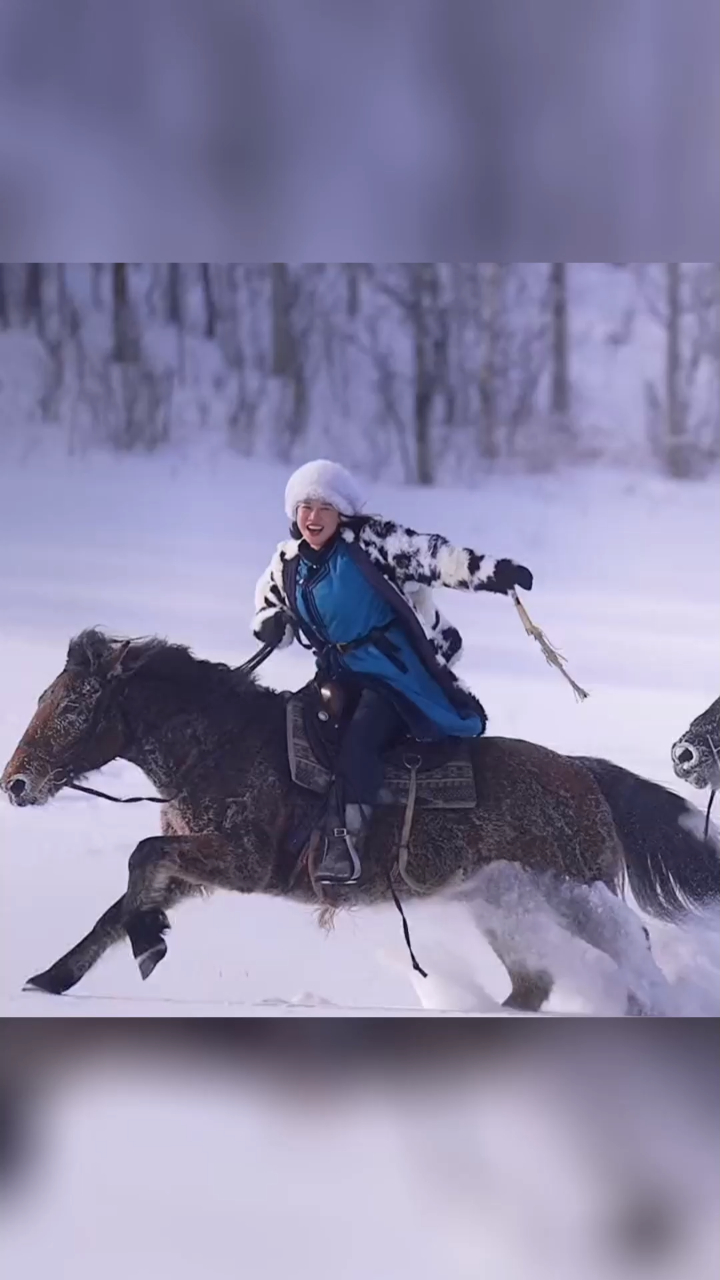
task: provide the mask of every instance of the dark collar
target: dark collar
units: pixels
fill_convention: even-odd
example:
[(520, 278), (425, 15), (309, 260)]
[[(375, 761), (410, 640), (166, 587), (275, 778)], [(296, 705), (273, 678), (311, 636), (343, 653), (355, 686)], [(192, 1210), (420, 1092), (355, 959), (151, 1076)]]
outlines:
[(298, 548), (300, 557), (307, 562), (316, 566), (325, 563), (339, 544), (340, 538), (339, 530), (323, 547), (318, 550), (314, 550), (304, 539), (301, 540)]

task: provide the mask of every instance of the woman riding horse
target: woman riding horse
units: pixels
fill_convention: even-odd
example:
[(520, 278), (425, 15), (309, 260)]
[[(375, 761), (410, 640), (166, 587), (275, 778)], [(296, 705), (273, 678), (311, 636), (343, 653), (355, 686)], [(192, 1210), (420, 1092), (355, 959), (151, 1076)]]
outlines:
[(421, 741), (478, 737), (486, 731), (487, 718), (483, 707), (450, 669), (462, 652), (461, 634), (438, 612), (429, 590), (433, 585), (506, 594), (518, 586), (529, 591), (534, 581), (529, 569), (508, 559), (496, 559), (453, 546), (442, 536), (421, 534), (388, 520), (362, 514), (364, 500), (356, 481), (340, 464), (320, 459), (300, 467), (286, 484), (285, 505), (293, 539), (281, 543), (256, 589), (253, 633), (259, 641), (281, 649), (297, 638), (315, 653), (319, 677), (339, 682), (354, 707), (337, 758), (334, 789), (327, 810), (324, 846), (315, 876), (321, 884), (349, 884), (359, 880), (364, 835), (383, 780), (383, 754), (403, 733)]

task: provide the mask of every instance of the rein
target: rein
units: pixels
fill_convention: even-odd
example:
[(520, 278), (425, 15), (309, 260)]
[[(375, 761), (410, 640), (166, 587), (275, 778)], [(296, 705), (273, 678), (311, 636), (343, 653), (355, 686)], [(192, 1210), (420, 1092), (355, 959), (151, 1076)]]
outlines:
[[(155, 796), (141, 796), (119, 797), (103, 791), (76, 783), (69, 782), (64, 784), (65, 788), (115, 803), (124, 804), (144, 803), (169, 804), (178, 799), (181, 793), (177, 792), (172, 796), (167, 798)], [(265, 643), (256, 653), (236, 670), (244, 674), (252, 674), (271, 654), (276, 647)]]
[(177, 797), (171, 797), (170, 799), (154, 796), (142, 796), (118, 797), (102, 791), (75, 783), (65, 783), (65, 789), (69, 789), (117, 803), (126, 804), (145, 802), (151, 802), (163, 804), (169, 803)]
[[(709, 838), (711, 810), (717, 793), (713, 788), (710, 795), (705, 818), (704, 834), (704, 838), (707, 843)], [(707, 740), (716, 765), (720, 768), (720, 756), (717, 748), (710, 734), (707, 734)]]
[(705, 817), (704, 832), (704, 840), (707, 842), (709, 838), (710, 826), (710, 817), (712, 808), (717, 792), (712, 789), (708, 803)]
[(235, 671), (245, 674), (251, 674), (271, 656), (277, 646), (266, 643), (249, 659), (238, 667)]

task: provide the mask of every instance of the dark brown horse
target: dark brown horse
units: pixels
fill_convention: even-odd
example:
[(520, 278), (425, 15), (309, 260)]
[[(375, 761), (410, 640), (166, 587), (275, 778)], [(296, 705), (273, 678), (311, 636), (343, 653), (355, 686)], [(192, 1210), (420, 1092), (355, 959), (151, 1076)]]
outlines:
[[(292, 878), (296, 855), (287, 853), (295, 833), (311, 829), (319, 798), (291, 782), (286, 749), (286, 696), (258, 685), (247, 673), (196, 659), (187, 649), (161, 640), (121, 641), (91, 629), (70, 642), (65, 668), (41, 697), (34, 716), (0, 780), (0, 785), (16, 806), (44, 804), (66, 786), (118, 757), (132, 762), (146, 774), (164, 800), (161, 835), (142, 840), (130, 855), (128, 888), (75, 947), (29, 984), (43, 991), (61, 993), (71, 988), (112, 944), (127, 936), (145, 979), (166, 952), (167, 911), (188, 896), (215, 888), (287, 896), (309, 903), (318, 902), (307, 872)], [(473, 745), (478, 804), (474, 810), (417, 811), (410, 846), (410, 868), (416, 889), (399, 879), (394, 887), (400, 897), (444, 895), (466, 900), (472, 911), (480, 879), (492, 863), (511, 863), (572, 887), (599, 883), (618, 894), (627, 878), (640, 905), (658, 917), (679, 919), (687, 908), (718, 899), (718, 853), (677, 821), (689, 807), (681, 798), (608, 762), (569, 758), (528, 742), (486, 736)], [(394, 865), (403, 817), (402, 808), (378, 808), (369, 834), (364, 883), (337, 893), (337, 905), (377, 903), (390, 897), (389, 869)], [(506, 1003), (518, 1008), (539, 1009), (552, 988), (552, 978), (524, 953), (516, 932), (480, 925), (511, 976), (512, 992)], [(579, 936), (619, 961), (617, 931), (578, 900), (564, 922)]]

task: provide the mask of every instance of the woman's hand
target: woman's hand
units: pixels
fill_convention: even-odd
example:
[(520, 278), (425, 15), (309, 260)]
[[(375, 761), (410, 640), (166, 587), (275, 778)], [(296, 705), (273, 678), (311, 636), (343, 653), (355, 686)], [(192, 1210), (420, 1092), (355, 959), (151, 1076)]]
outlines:
[(533, 576), (530, 570), (526, 567), (508, 559), (499, 559), (496, 563), (493, 578), (493, 584), (489, 589), (502, 594), (508, 594), (514, 589), (518, 587), (526, 591), (532, 590), (533, 584)]
[(291, 615), (284, 609), (280, 608), (262, 620), (255, 632), (257, 638), (263, 643), (275, 648), (279, 647), (285, 638), (288, 627), (292, 627)]

